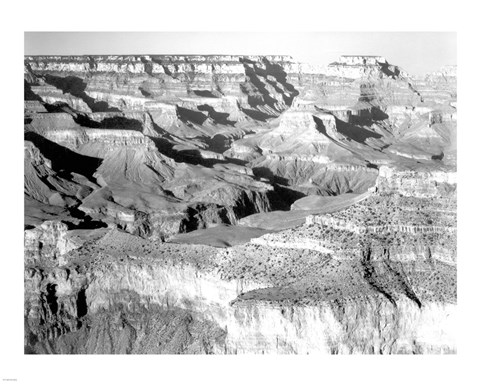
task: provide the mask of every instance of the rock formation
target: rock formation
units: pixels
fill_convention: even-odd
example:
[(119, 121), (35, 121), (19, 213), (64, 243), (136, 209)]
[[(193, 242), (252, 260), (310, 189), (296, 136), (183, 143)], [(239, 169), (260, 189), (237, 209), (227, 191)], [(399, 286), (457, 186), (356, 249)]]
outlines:
[(343, 56), (327, 66), (313, 66), (286, 56), (235, 56), (129, 55), (125, 56), (26, 56), (24, 62), (25, 184), (25, 353), (228, 353), (455, 353), (456, 277), (456, 69), (448, 66), (419, 79), (380, 56)]

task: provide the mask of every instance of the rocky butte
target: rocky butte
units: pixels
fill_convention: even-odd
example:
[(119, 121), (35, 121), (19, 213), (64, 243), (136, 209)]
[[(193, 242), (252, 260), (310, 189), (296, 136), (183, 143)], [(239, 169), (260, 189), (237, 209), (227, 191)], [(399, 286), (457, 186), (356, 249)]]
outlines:
[(28, 56), (24, 58), (25, 324), (25, 353), (198, 354), (280, 353), (379, 354), (456, 353), (456, 68), (440, 68), (423, 78), (413, 77), (381, 56), (343, 56), (325, 67), (300, 63), (288, 56), (229, 56), (132, 55), (128, 56)]

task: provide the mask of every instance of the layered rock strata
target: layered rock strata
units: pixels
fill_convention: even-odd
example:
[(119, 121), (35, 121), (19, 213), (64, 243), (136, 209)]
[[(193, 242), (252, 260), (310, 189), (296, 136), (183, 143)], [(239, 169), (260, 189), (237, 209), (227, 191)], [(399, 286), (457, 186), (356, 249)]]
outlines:
[[(344, 56), (325, 67), (298, 63), (288, 56), (185, 56), (134, 55), (128, 56), (25, 56), (24, 68), (25, 176), (25, 353), (34, 353), (412, 353), (456, 353), (456, 68), (445, 68), (418, 79), (379, 56)], [(258, 213), (272, 222), (261, 229), (235, 226), (243, 217), (242, 224), (259, 223)], [(177, 233), (196, 233), (184, 244), (169, 243)]]
[[(31, 353), (74, 351), (86, 353), (160, 353), (164, 349), (186, 353), (377, 353), (455, 352), (453, 321), (455, 315), (454, 294), (451, 287), (452, 272), (447, 266), (416, 263), (404, 264), (388, 260), (339, 262), (321, 251), (281, 248), (253, 244), (222, 251), (210, 247), (172, 244), (156, 245), (120, 232), (111, 232), (102, 239), (69, 253), (67, 263), (62, 267), (51, 265), (50, 272), (29, 265), (26, 274), (26, 316), (28, 328), (26, 344)], [(185, 336), (164, 341), (166, 330), (154, 337), (149, 332), (163, 322), (167, 327), (178, 326), (167, 331), (174, 335), (191, 333), (193, 337)], [(205, 340), (203, 350), (190, 346), (199, 340)], [(446, 284), (442, 291), (438, 290), (438, 284)]]

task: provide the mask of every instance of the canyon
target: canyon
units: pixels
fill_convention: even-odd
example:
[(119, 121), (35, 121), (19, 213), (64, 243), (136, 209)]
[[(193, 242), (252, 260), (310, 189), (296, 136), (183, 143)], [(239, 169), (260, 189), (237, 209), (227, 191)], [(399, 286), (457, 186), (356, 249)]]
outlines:
[(425, 77), (414, 76), (380, 56), (344, 56), (325, 66), (300, 63), (289, 56), (180, 55), (24, 56), (24, 318), (26, 354), (356, 354), (456, 353), (457, 282), (456, 67), (437, 68)]

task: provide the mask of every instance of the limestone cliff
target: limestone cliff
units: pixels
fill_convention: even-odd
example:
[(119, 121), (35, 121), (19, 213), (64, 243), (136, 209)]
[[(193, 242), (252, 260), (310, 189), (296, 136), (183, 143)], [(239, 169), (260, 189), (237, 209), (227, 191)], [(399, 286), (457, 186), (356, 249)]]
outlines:
[[(454, 329), (455, 305), (450, 286), (443, 296), (430, 297), (428, 292), (436, 281), (421, 279), (422, 274), (427, 273), (446, 284), (451, 277), (450, 272), (432, 265), (424, 273), (421, 263), (399, 265), (380, 262), (335, 262), (320, 252), (291, 252), (283, 256), (267, 248), (248, 246), (250, 253), (245, 259), (247, 249), (235, 247), (225, 253), (206, 246), (166, 245), (158, 246), (118, 232), (111, 232), (98, 242), (89, 245), (90, 258), (84, 258), (86, 249), (70, 252), (67, 264), (62, 267), (52, 265), (48, 272), (35, 267), (27, 268), (26, 291), (27, 346), (30, 353), (73, 351), (88, 353), (148, 353), (165, 351), (215, 353), (446, 353), (455, 352)], [(154, 338), (150, 333), (164, 323), (163, 331)], [(337, 270), (337, 277), (328, 272), (329, 267)], [(197, 346), (199, 340), (206, 340), (202, 349)], [(352, 280), (342, 280), (345, 274), (352, 276)], [(327, 274), (319, 281), (318, 273)], [(294, 262), (299, 256), (303, 263)]]

